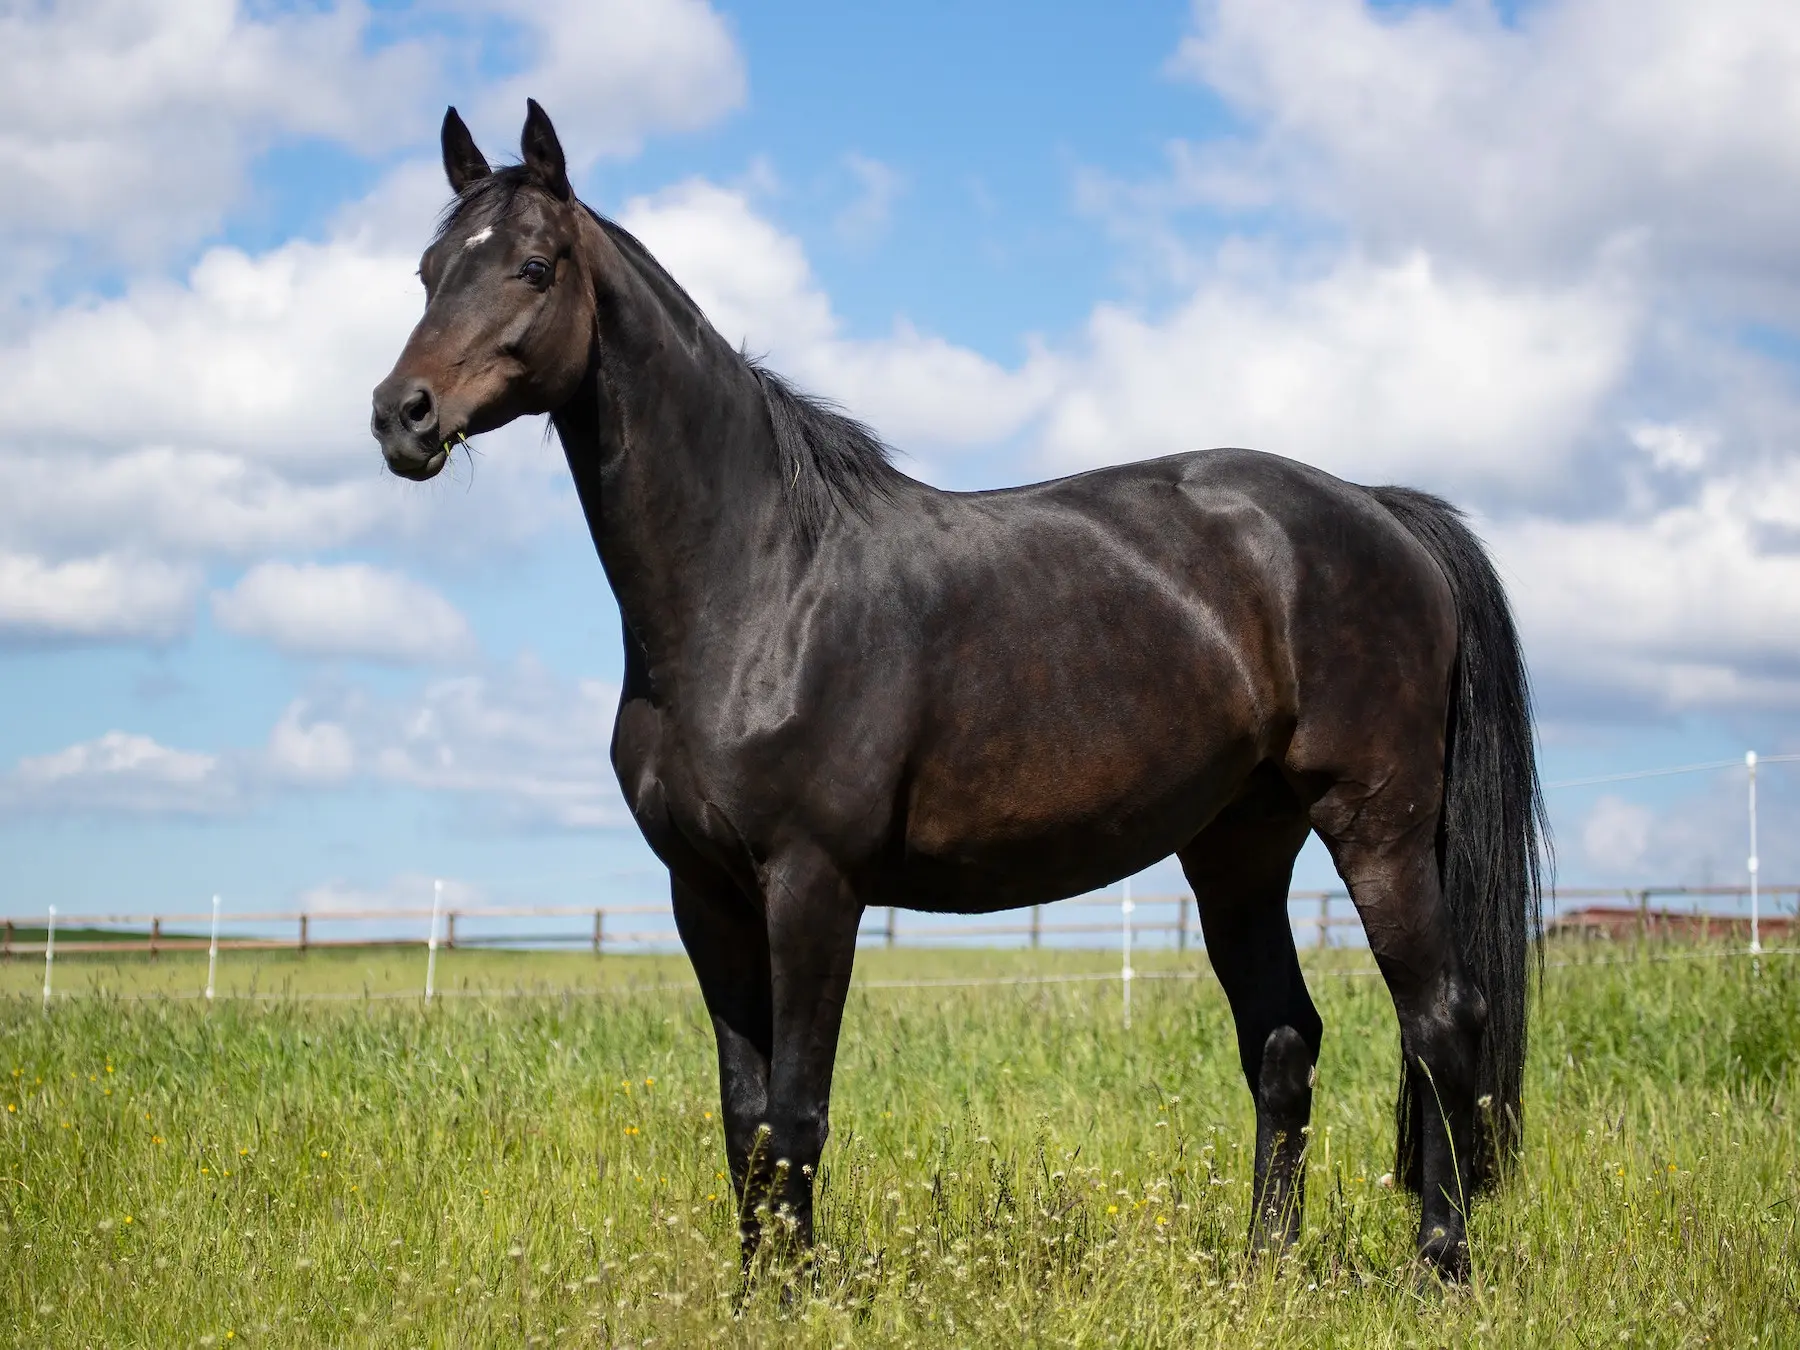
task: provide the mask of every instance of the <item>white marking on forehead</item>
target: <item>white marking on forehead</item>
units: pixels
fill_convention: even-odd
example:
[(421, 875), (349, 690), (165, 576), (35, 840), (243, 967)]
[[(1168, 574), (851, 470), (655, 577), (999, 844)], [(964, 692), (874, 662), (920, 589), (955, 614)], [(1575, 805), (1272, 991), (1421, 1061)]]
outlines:
[(467, 249), (477, 246), (489, 238), (493, 232), (493, 227), (490, 225), (470, 236), (465, 241), (463, 247)]

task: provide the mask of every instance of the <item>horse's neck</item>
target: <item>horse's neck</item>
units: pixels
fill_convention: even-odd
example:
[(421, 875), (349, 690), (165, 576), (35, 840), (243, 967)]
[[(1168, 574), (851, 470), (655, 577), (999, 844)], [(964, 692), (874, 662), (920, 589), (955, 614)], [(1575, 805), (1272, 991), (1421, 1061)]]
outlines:
[(671, 679), (683, 653), (716, 633), (743, 600), (745, 589), (783, 569), (788, 540), (771, 427), (758, 378), (685, 306), (673, 313), (649, 285), (634, 276), (600, 307), (596, 368), (580, 392), (555, 418), (594, 542), (625, 619), (659, 683)]

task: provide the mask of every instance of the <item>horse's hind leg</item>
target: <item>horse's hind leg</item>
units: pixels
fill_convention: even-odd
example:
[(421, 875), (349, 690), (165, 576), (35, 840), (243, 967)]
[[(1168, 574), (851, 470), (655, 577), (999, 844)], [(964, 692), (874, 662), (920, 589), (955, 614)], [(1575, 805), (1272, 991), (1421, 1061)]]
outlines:
[(1282, 783), (1270, 776), (1218, 817), (1178, 855), (1197, 898), (1208, 955), (1229, 1000), (1236, 1025), (1241, 1064), (1255, 1103), (1257, 1121), (1251, 1247), (1285, 1247), (1298, 1237), (1302, 1220), (1305, 1146), (1322, 1025), (1305, 986), (1287, 914), (1287, 896), (1294, 860), (1309, 831), (1305, 810)]
[(1477, 1067), (1487, 1005), (1465, 970), (1440, 884), (1437, 848), (1440, 784), (1436, 771), (1411, 774), (1399, 766), (1338, 783), (1313, 805), (1312, 817), (1356, 903), (1373, 955), (1390, 989), (1400, 1024), (1403, 1071), (1411, 1088), (1413, 1156), (1401, 1160), (1403, 1176), (1421, 1195), (1420, 1256), (1447, 1276), (1462, 1279), (1468, 1268), (1465, 1216), (1473, 1178)]

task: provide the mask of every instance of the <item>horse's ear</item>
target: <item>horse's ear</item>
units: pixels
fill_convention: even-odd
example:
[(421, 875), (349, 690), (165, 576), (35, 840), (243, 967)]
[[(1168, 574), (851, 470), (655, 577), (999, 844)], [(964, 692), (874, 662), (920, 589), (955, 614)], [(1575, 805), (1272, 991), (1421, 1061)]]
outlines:
[(460, 195), (468, 185), (489, 175), (491, 171), (484, 155), (479, 151), (468, 129), (453, 106), (448, 108), (442, 125), (441, 136), (443, 162), (448, 181), (453, 191)]
[(522, 157), (534, 180), (558, 199), (567, 200), (572, 194), (567, 176), (565, 156), (555, 131), (547, 115), (534, 99), (528, 99), (528, 111), (521, 138)]

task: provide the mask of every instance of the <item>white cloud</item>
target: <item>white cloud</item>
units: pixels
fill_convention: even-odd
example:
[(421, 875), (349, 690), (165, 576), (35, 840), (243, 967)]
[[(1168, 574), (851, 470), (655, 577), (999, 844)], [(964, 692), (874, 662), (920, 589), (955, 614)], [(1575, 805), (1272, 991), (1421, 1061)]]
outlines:
[(67, 814), (113, 813), (210, 816), (232, 811), (240, 805), (232, 764), (218, 755), (167, 748), (149, 737), (116, 730), (56, 752), (21, 760), (11, 773), (0, 779), (0, 807), (16, 812), (41, 812)]
[(1528, 650), (1541, 673), (1583, 689), (1612, 688), (1660, 709), (1800, 705), (1800, 469), (1785, 466), (1749, 477), (1707, 484), (1694, 500), (1642, 515), (1580, 520), (1531, 517), (1492, 524), (1486, 531), (1511, 582)]
[(270, 146), (312, 139), (335, 142), (358, 154), (382, 153), (426, 138), (440, 114), (429, 92), (469, 64), (477, 45), (492, 41), (494, 20), (518, 27), (525, 68), (477, 98), (483, 113), (508, 129), (497, 156), (514, 146), (528, 93), (547, 104), (575, 155), (631, 152), (653, 131), (694, 131), (742, 103), (746, 86), (742, 61), (726, 23), (702, 0), (568, 0), (546, 5), (514, 0), (451, 0), (468, 21), (463, 38), (452, 37), (427, 10), (420, 36), (385, 40), (395, 23), (376, 24), (362, 0), (330, 0), (285, 11), (240, 0), (195, 0), (151, 6), (127, 0), (75, 0), (54, 5), (11, 6), (0, 17), (0, 167), (11, 188), (0, 202), (0, 238), (14, 238), (9, 284), (43, 273), (80, 237), (129, 262), (150, 261), (213, 230), (244, 195), (250, 162)]
[(1320, 276), (1300, 280), (1255, 268), (1223, 269), (1166, 318), (1146, 319), (1116, 307), (1100, 306), (1090, 320), (1085, 346), (1050, 403), (1043, 442), (1057, 467), (1075, 467), (1216, 445), (1242, 445), (1289, 455), (1363, 482), (1422, 476), (1437, 484), (1539, 486), (1555, 479), (1625, 371), (1634, 338), (1630, 303), (1605, 286), (1558, 290), (1502, 287), (1477, 274), (1448, 272), (1420, 253), (1386, 266), (1350, 255)]
[(305, 704), (295, 703), (284, 709), (270, 735), (267, 751), (267, 764), (274, 778), (295, 783), (323, 785), (341, 782), (349, 778), (357, 766), (356, 747), (347, 729), (339, 723), (322, 719), (306, 720)]
[(757, 214), (745, 194), (701, 180), (690, 180), (651, 196), (631, 199), (619, 218), (697, 300), (726, 339), (769, 354), (774, 365), (812, 391), (832, 397), (901, 445), (958, 446), (988, 443), (1016, 432), (1040, 408), (1051, 387), (1053, 375), (1049, 359), (1036, 352), (1013, 371), (969, 349), (915, 329), (902, 318), (884, 339), (849, 338), (812, 272), (800, 242)]
[(1640, 421), (1625, 429), (1631, 444), (1648, 456), (1653, 465), (1662, 469), (1694, 473), (1704, 468), (1716, 442), (1716, 436), (1709, 432), (1677, 424)]
[[(207, 251), (180, 282), (147, 278), (115, 299), (78, 304), (55, 313), (0, 351), (0, 423), (15, 448), (46, 442), (104, 447), (203, 446), (296, 468), (368, 453), (368, 392), (392, 363), (423, 306), (412, 253), (370, 250), (359, 238), (340, 236), (322, 244), (299, 239), (257, 256), (224, 246)], [(421, 218), (417, 229), (423, 239), (430, 222)]]
[(13, 454), (0, 449), (0, 469), (13, 489), (0, 500), (0, 537), (55, 552), (78, 552), (125, 539), (144, 551), (180, 558), (215, 556), (239, 557), (277, 550), (335, 547), (368, 537), (382, 526), (397, 527), (405, 506), (372, 471), (297, 480), (284, 475), (279, 466), (254, 462), (229, 452), (153, 445), (112, 454), (87, 450)]
[(1581, 825), (1581, 837), (1583, 850), (1588, 863), (1604, 871), (1615, 873), (1631, 873), (1640, 869), (1648, 852), (1655, 813), (1643, 803), (1629, 802), (1613, 795), (1604, 795), (1595, 804)]
[(52, 5), (9, 6), (0, 21), (0, 170), (10, 187), (0, 202), (0, 232), (62, 242), (72, 235), (95, 239), (120, 256), (142, 260), (212, 227), (239, 194), (249, 157), (281, 137), (321, 137), (376, 151), (422, 129), (421, 96), (438, 64), (431, 50), (415, 40), (371, 47), (368, 9), (355, 1), (277, 14), (225, 0), (146, 5), (130, 0), (78, 0)]
[[(532, 425), (486, 437), (480, 498), (439, 486), (423, 491), (387, 477), (368, 429), (369, 392), (390, 367), (422, 309), (415, 255), (445, 190), (405, 165), (355, 208), (346, 210), (326, 241), (295, 240), (257, 256), (226, 247), (207, 251), (182, 281), (144, 279), (110, 300), (84, 302), (53, 312), (0, 348), (0, 472), (13, 487), (0, 502), (0, 547), (61, 558), (123, 548), (173, 560), (350, 546), (376, 537), (390, 544), (428, 541), (435, 560), (530, 536), (567, 486), (559, 455), (545, 452)], [(402, 214), (410, 215), (411, 242), (400, 244)], [(466, 483), (469, 467), (460, 460), (451, 477)]]
[(335, 565), (263, 563), (250, 570), (229, 590), (212, 594), (212, 611), (220, 626), (238, 635), (264, 640), (290, 655), (357, 658), (396, 663), (440, 663), (466, 655), (475, 647), (473, 634), (462, 614), (436, 591), (410, 577), (362, 564)]
[(563, 680), (527, 660), (497, 675), (473, 675), (433, 682), (411, 705), (371, 705), (357, 701), (339, 710), (320, 709), (351, 728), (366, 772), (378, 781), (460, 796), (491, 806), (507, 823), (581, 829), (628, 824), (610, 759), (612, 726), (618, 698), (617, 687), (598, 680)]
[(564, 680), (528, 658), (496, 671), (434, 680), (412, 697), (379, 700), (356, 688), (342, 688), (297, 701), (281, 715), (270, 746), (287, 778), (364, 782), (444, 794), (507, 826), (588, 829), (628, 824), (609, 757), (618, 687), (598, 680)]
[(200, 580), (197, 570), (147, 559), (108, 554), (53, 563), (36, 556), (0, 551), (0, 635), (39, 639), (170, 641), (188, 629)]
[(1583, 265), (1612, 242), (1633, 236), (1672, 266), (1792, 275), (1792, 238), (1800, 225), (1800, 145), (1789, 131), (1800, 119), (1800, 9), (1756, 0), (1726, 0), (1698, 7), (1680, 0), (1568, 0), (1523, 6), (1508, 19), (1491, 0), (1379, 10), (1358, 0), (1196, 0), (1194, 30), (1176, 53), (1171, 68), (1207, 84), (1255, 126), (1245, 141), (1197, 149), (1188, 163), (1196, 196), (1226, 206), (1275, 202), (1319, 209), (1351, 224), (1361, 239), (1377, 246), (1424, 244), (1501, 264), (1538, 268)]
[(725, 21), (703, 0), (492, 0), (482, 7), (522, 23), (529, 34), (524, 47), (535, 58), (524, 71), (479, 97), (478, 142), (490, 127), (505, 127), (506, 142), (482, 146), (495, 159), (516, 146), (527, 97), (535, 97), (550, 115), (572, 164), (584, 165), (600, 155), (634, 152), (648, 133), (659, 130), (690, 131), (704, 127), (742, 104), (747, 89), (744, 65)]
[(356, 785), (439, 794), (486, 821), (508, 828), (599, 829), (629, 825), (609, 755), (618, 688), (603, 681), (559, 678), (528, 658), (492, 672), (434, 680), (410, 695), (379, 699), (359, 687), (337, 687), (291, 702), (278, 717), (264, 745), (211, 752), (170, 748), (143, 734), (115, 731), (52, 753), (23, 759), (0, 778), (0, 812), (223, 815), (267, 802), (280, 792), (328, 790)]
[[(1561, 837), (1575, 845), (1564, 849), (1565, 874), (1580, 878), (1571, 884), (1618, 885), (1744, 885), (1749, 847), (1745, 769), (1739, 764), (1709, 772), (1612, 786), (1594, 800), (1560, 801)], [(1764, 885), (1790, 883), (1800, 874), (1800, 853), (1792, 823), (1800, 817), (1800, 776), (1779, 762), (1764, 769), (1758, 779), (1759, 863)], [(1552, 793), (1552, 808), (1564, 794)], [(1773, 737), (1766, 744), (1782, 744)]]

